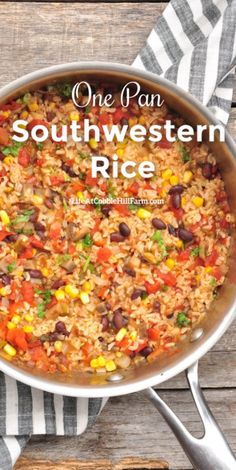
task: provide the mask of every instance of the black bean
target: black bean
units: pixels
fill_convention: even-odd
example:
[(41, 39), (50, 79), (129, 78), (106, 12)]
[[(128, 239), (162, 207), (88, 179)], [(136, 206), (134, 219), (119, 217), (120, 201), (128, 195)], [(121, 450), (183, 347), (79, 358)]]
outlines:
[(123, 272), (132, 277), (136, 277), (136, 273), (134, 269), (133, 269), (128, 266), (124, 266), (123, 268)]
[(209, 180), (211, 180), (213, 176), (213, 165), (211, 163), (207, 162), (202, 165), (202, 173), (203, 177)]
[(177, 237), (178, 235), (178, 229), (173, 226), (174, 225), (168, 224), (168, 230), (169, 234), (174, 236)]
[(168, 193), (170, 195), (178, 194), (182, 194), (184, 190), (185, 189), (183, 185), (176, 185), (172, 187), (171, 187)]
[(52, 199), (46, 198), (45, 200), (45, 204), (47, 208), (52, 209), (54, 208), (54, 205), (52, 201), (50, 200)]
[(99, 306), (98, 304), (96, 308), (97, 312), (102, 313), (106, 312), (107, 308), (106, 307), (105, 302), (100, 303)]
[(175, 193), (171, 195), (171, 201), (172, 205), (175, 209), (179, 209), (181, 206), (181, 197), (179, 193)]
[(147, 357), (153, 352), (153, 351), (152, 347), (148, 346), (146, 347), (140, 351), (140, 355), (146, 358)]
[(131, 295), (131, 300), (134, 300), (140, 297), (142, 297), (142, 296), (144, 292), (144, 290), (137, 288), (136, 288)]
[(159, 312), (160, 312), (160, 309), (161, 305), (159, 301), (158, 300), (154, 300), (152, 307), (154, 311)]
[(108, 330), (109, 326), (109, 321), (107, 316), (105, 315), (103, 315), (101, 320), (102, 328), (102, 332), (104, 332)]
[(110, 236), (110, 241), (113, 242), (123, 242), (125, 239), (125, 237), (118, 232), (113, 232)]
[(130, 229), (126, 223), (123, 222), (119, 224), (119, 230), (120, 234), (124, 237), (129, 237), (131, 232)]
[(67, 331), (65, 323), (62, 321), (58, 321), (55, 325), (55, 332), (61, 334), (65, 336), (69, 336), (69, 332)]
[(18, 235), (16, 234), (10, 234), (12, 235), (7, 235), (9, 236), (5, 237), (4, 241), (7, 242), (13, 243), (17, 241), (18, 237)]
[(32, 213), (29, 219), (29, 221), (34, 223), (38, 221), (37, 220), (39, 215), (39, 209), (37, 208), (35, 208), (33, 214)]
[(128, 125), (128, 120), (126, 118), (122, 118), (120, 122), (122, 126), (127, 125)]
[(36, 269), (30, 269), (28, 270), (27, 270), (31, 278), (40, 279), (44, 278), (43, 277), (43, 275), (41, 271)]
[(58, 289), (63, 286), (65, 285), (65, 281), (61, 279), (59, 279), (55, 281), (54, 282), (51, 287), (51, 289)]
[(47, 121), (50, 122), (55, 118), (56, 114), (53, 112), (52, 111), (48, 111), (46, 114)]
[(109, 215), (112, 209), (112, 206), (108, 204), (105, 204), (101, 206), (101, 210), (102, 214), (106, 217), (109, 217)]
[(190, 231), (183, 228), (179, 228), (178, 231), (178, 235), (181, 240), (187, 243), (188, 242), (192, 241), (193, 239), (193, 233)]
[(152, 218), (152, 223), (153, 227), (159, 230), (163, 230), (166, 229), (167, 226), (166, 226), (165, 222), (158, 218), (154, 218), (153, 220)]
[(34, 226), (35, 230), (40, 232), (44, 232), (46, 229), (45, 225), (40, 222), (36, 221), (35, 223), (34, 221)]
[(11, 278), (10, 276), (6, 274), (2, 274), (1, 277), (1, 279), (4, 285), (9, 285), (11, 282)]
[(121, 328), (125, 325), (127, 324), (127, 320), (122, 314), (122, 308), (117, 308), (113, 313), (113, 323), (115, 328), (119, 330)]
[(111, 305), (108, 301), (106, 302), (105, 303), (106, 308), (109, 312), (112, 308)]
[(57, 341), (59, 339), (60, 335), (59, 333), (55, 332), (51, 333), (49, 333), (48, 337), (48, 341), (53, 342)]
[(1, 152), (0, 153), (0, 161), (3, 161), (4, 160), (6, 156)]
[(61, 167), (63, 171), (69, 175), (71, 177), (76, 177), (78, 176), (70, 166), (65, 164), (64, 162)]

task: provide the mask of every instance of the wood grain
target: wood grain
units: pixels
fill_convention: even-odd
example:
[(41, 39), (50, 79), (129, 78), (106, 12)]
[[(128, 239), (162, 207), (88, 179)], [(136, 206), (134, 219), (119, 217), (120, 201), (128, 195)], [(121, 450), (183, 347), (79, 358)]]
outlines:
[(168, 463), (162, 460), (158, 459), (153, 460), (148, 459), (130, 458), (126, 458), (117, 463), (113, 463), (109, 460), (94, 460), (90, 461), (72, 460), (63, 461), (57, 462), (42, 460), (36, 460), (21, 458), (14, 468), (14, 470), (65, 470), (65, 468), (69, 470), (138, 470), (152, 470), (169, 469)]
[[(113, 61), (131, 64), (166, 5), (166, 2), (98, 2), (94, 3), (77, 1), (52, 2), (35, 0), (34, 2), (0, 2), (0, 17), (1, 21), (0, 40), (0, 58), (3, 65), (1, 69), (0, 86), (24, 74), (40, 68), (59, 63), (80, 60), (100, 60)], [(94, 427), (81, 437), (66, 438), (52, 437), (33, 437), (26, 449), (23, 457), (16, 466), (16, 470), (93, 470), (124, 470), (122, 460), (129, 455), (131, 459), (125, 468), (136, 469), (137, 462), (145, 468), (164, 468), (155, 466), (161, 457), (167, 460), (172, 470), (189, 470), (190, 464), (173, 435), (163, 420), (141, 394), (111, 399)], [(200, 379), (210, 405), (234, 450), (236, 451), (236, 436), (235, 425), (236, 407), (236, 320), (230, 329), (215, 346), (200, 362)], [(180, 375), (159, 386), (160, 393), (177, 412), (190, 431), (200, 434), (201, 426), (189, 393), (184, 374)], [(232, 108), (228, 127), (232, 135), (236, 139), (236, 108)], [(236, 91), (233, 97), (236, 104)]]

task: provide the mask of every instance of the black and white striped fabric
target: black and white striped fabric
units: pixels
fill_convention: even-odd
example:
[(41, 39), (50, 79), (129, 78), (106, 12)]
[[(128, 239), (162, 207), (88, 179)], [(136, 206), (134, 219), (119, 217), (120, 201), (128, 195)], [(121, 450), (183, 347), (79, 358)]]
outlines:
[(236, 0), (172, 0), (168, 5), (151, 32), (144, 47), (133, 63), (135, 67), (153, 72), (170, 80), (192, 94), (205, 105), (209, 107), (219, 120), (226, 124), (228, 119), (232, 98), (234, 69), (236, 64)]
[(29, 439), (30, 435), (34, 434), (66, 436), (81, 435), (88, 427), (92, 425), (106, 403), (107, 399), (96, 398), (96, 399), (65, 397), (48, 393), (32, 388), (14, 380), (0, 372), (0, 437), (0, 457), (0, 470), (10, 470), (21, 453), (26, 444)]
[[(146, 44), (133, 63), (135, 67), (145, 69), (165, 77), (191, 93), (203, 103), (208, 106), (223, 123), (227, 123), (232, 97), (234, 67), (236, 63), (236, 0), (172, 0), (168, 5), (149, 36)], [(26, 444), (31, 434), (80, 435), (89, 425), (93, 423), (105, 404), (107, 399), (78, 399), (49, 394), (26, 386), (0, 373), (0, 437), (0, 470), (10, 470)]]

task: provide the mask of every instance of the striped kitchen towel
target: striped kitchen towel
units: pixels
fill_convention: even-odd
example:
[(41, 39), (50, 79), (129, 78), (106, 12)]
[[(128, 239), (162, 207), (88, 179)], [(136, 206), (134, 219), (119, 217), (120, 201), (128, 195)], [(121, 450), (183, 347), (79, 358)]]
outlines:
[[(232, 99), (233, 77), (236, 53), (236, 0), (172, 0), (158, 20), (148, 39), (146, 44), (133, 63), (135, 67), (148, 70), (165, 77), (191, 93), (212, 110), (223, 123), (227, 122)], [(106, 399), (80, 399), (58, 396), (39, 391), (17, 382), (0, 373), (0, 440), (0, 453), (1, 457), (0, 470), (10, 470), (27, 442), (31, 434), (78, 435), (84, 431), (88, 424), (92, 424), (104, 406)]]
[(35, 389), (16, 381), (0, 372), (0, 434), (3, 438), (0, 438), (0, 470), (11, 470), (26, 444), (32, 434), (68, 436), (80, 435), (85, 431), (87, 427), (92, 425), (106, 403), (107, 399), (96, 398), (96, 399), (65, 397), (59, 395), (55, 395)]
[(145, 45), (133, 63), (135, 67), (150, 71), (168, 79), (193, 95), (205, 105), (209, 107), (218, 119), (226, 125), (228, 118), (232, 99), (234, 70), (236, 63), (236, 0), (172, 0), (168, 5), (151, 32)]

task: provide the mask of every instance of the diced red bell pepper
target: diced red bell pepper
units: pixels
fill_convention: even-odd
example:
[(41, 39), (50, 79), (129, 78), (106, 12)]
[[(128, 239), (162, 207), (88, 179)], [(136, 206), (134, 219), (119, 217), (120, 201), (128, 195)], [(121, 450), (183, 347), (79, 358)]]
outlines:
[(7, 236), (14, 235), (14, 232), (12, 232), (4, 230), (0, 230), (0, 241), (3, 241)]
[(130, 215), (130, 211), (129, 210), (128, 205), (124, 204), (114, 204), (111, 206), (121, 214), (125, 216), (129, 216)]
[(7, 337), (7, 341), (14, 346), (23, 351), (27, 351), (28, 349), (28, 344), (26, 340), (26, 336), (25, 332), (22, 329), (18, 328), (14, 328), (16, 329), (8, 330)]
[(38, 119), (33, 119), (29, 124), (28, 122), (27, 129), (27, 130), (31, 131), (35, 126), (42, 125), (48, 128), (49, 125), (48, 124), (46, 121)]
[(34, 293), (34, 289), (33, 284), (29, 281), (23, 281), (21, 287), (21, 293), (24, 300), (25, 301), (29, 303), (30, 305), (34, 305), (34, 298), (35, 294)]
[(21, 253), (19, 257), (19, 259), (32, 259), (34, 256), (34, 252), (32, 247), (30, 246), (28, 246), (28, 247), (24, 249)]
[(0, 127), (0, 144), (6, 146), (9, 144), (9, 133), (6, 128)]
[(40, 240), (33, 236), (32, 235), (29, 239), (31, 246), (38, 249), (44, 249), (44, 243)]
[(98, 118), (100, 124), (105, 125), (109, 124), (111, 122), (111, 118), (109, 113), (105, 112), (104, 112), (100, 114)]
[(166, 285), (170, 287), (175, 287), (177, 282), (176, 278), (173, 273), (169, 272), (170, 273), (163, 273), (157, 269), (156, 272), (159, 278), (163, 280)]
[(163, 138), (162, 137), (161, 141), (158, 142), (158, 146), (163, 149), (170, 149), (172, 145), (171, 144), (167, 139)]
[(58, 240), (60, 238), (61, 230), (61, 223), (59, 222), (54, 222), (51, 226), (49, 232), (49, 238), (54, 240)]
[(55, 175), (50, 177), (50, 181), (52, 186), (57, 186), (64, 183), (65, 181), (64, 176), (60, 175)]
[(112, 254), (112, 252), (109, 248), (105, 247), (100, 247), (97, 253), (97, 261), (101, 263), (106, 262), (108, 261)]
[(92, 171), (89, 171), (86, 176), (85, 183), (85, 184), (89, 186), (93, 186), (97, 185), (98, 179), (99, 178), (96, 178), (92, 177), (91, 172)]
[(127, 189), (127, 191), (128, 193), (134, 195), (135, 197), (138, 193), (139, 189), (140, 186), (138, 182), (133, 182)]
[(177, 257), (177, 261), (184, 262), (182, 261), (186, 261), (190, 259), (190, 249), (188, 248), (184, 250), (179, 253)]
[(101, 221), (101, 219), (99, 218), (95, 218), (95, 221), (94, 226), (91, 231), (91, 235), (94, 235), (98, 230), (99, 232), (99, 228)]
[(145, 285), (146, 290), (148, 294), (154, 294), (158, 291), (160, 287), (160, 283), (157, 281), (156, 280), (153, 284), (148, 282), (149, 281), (145, 281), (144, 285)]
[(151, 340), (156, 341), (159, 339), (160, 335), (160, 331), (158, 327), (156, 326), (154, 326), (152, 327), (147, 330), (148, 336)]
[(205, 258), (205, 266), (214, 266), (218, 258), (218, 253), (216, 249), (213, 249), (211, 254)]
[(29, 165), (30, 161), (30, 155), (26, 149), (25, 148), (21, 148), (19, 151), (18, 156), (18, 163), (22, 166), (26, 168)]
[(213, 277), (216, 277), (214, 278), (218, 281), (220, 281), (221, 277), (222, 279), (223, 274), (220, 269), (220, 268), (216, 266), (216, 268), (215, 266), (211, 273)]
[(113, 122), (114, 124), (118, 124), (123, 118), (128, 119), (129, 117), (128, 113), (121, 110), (123, 109), (119, 108), (118, 108), (112, 116)]

